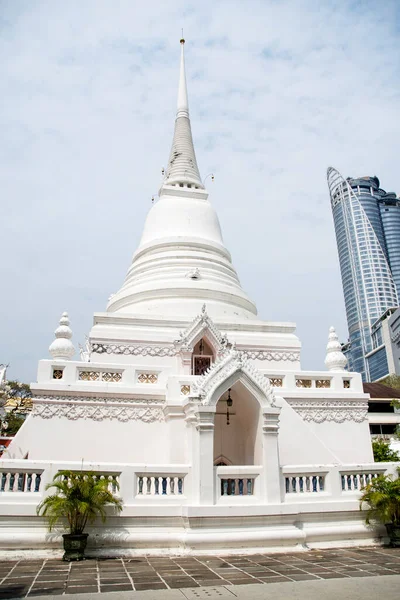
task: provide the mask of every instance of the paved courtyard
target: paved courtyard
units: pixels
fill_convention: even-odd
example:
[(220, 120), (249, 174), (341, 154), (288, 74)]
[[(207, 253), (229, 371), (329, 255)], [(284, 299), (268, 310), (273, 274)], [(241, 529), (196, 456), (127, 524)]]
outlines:
[(0, 598), (11, 598), (78, 593), (153, 590), (253, 584), (264, 584), (318, 580), (360, 578), (400, 574), (400, 549), (370, 547), (346, 549), (320, 550), (299, 553), (220, 556), (151, 557), (104, 559), (88, 558), (85, 562), (65, 563), (60, 560), (34, 560), (0, 561)]

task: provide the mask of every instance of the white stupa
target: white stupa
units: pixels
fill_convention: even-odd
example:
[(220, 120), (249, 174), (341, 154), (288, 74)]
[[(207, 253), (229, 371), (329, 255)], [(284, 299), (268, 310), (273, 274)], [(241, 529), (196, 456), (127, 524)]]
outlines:
[[(32, 384), (34, 409), (9, 448), (8, 457), (34, 469), (44, 468), (37, 488), (59, 468), (92, 468), (120, 480), (125, 511), (109, 526), (118, 530), (111, 543), (126, 548), (179, 548), (186, 551), (226, 547), (257, 547), (290, 546), (354, 539), (372, 539), (358, 511), (357, 492), (361, 475), (371, 471), (372, 452), (367, 417), (367, 396), (363, 392), (360, 374), (346, 372), (342, 354), (328, 345), (327, 372), (300, 370), (300, 343), (293, 323), (261, 321), (254, 303), (243, 290), (222, 237), (219, 221), (199, 173), (191, 134), (182, 39), (178, 103), (172, 147), (159, 198), (150, 209), (140, 241), (121, 289), (110, 298), (106, 312), (96, 313), (82, 362), (71, 360), (73, 349), (68, 322), (51, 347), (52, 358), (39, 361), (37, 384)], [(329, 511), (329, 526), (324, 520), (324, 512)], [(36, 538), (43, 543), (43, 532)]]

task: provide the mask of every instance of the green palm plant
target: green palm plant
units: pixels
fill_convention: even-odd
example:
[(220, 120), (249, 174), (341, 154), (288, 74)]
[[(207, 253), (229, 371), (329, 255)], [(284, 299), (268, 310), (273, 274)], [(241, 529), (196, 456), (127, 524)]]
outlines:
[(379, 521), (385, 524), (390, 522), (400, 527), (400, 478), (393, 479), (391, 476), (380, 476), (375, 478), (364, 488), (363, 493), (360, 499), (360, 507), (365, 503), (369, 506), (366, 516), (366, 523), (369, 524), (372, 520)]
[(392, 545), (397, 546), (400, 544), (400, 477), (394, 478), (389, 475), (382, 475), (373, 479), (362, 491), (363, 492), (360, 498), (360, 509), (363, 508), (364, 503), (368, 505), (366, 516), (366, 523), (369, 524), (373, 521), (383, 523), (386, 527)]
[[(47, 518), (50, 532), (61, 520), (67, 519), (70, 531), (69, 535), (64, 535), (64, 546), (67, 551), (63, 558), (66, 560), (74, 559), (78, 560), (82, 558), (87, 536), (84, 532), (87, 523), (91, 523), (99, 516), (103, 523), (106, 519), (106, 505), (113, 505), (117, 511), (121, 511), (123, 506), (121, 499), (109, 490), (110, 481), (93, 472), (84, 471), (76, 472), (68, 470), (58, 471), (52, 482), (46, 486), (46, 490), (55, 489), (54, 493), (46, 497), (37, 507), (37, 514)], [(66, 538), (74, 538), (78, 536), (85, 538), (82, 550), (76, 552), (78, 547), (75, 542), (72, 554), (68, 552), (67, 544), (71, 544), (71, 540)], [(115, 492), (119, 489), (118, 482), (114, 479), (112, 483)]]
[[(67, 518), (71, 534), (82, 534), (88, 522), (92, 522), (99, 516), (104, 523), (106, 519), (106, 505), (113, 505), (118, 511), (122, 510), (122, 501), (108, 489), (110, 482), (106, 479), (102, 479), (93, 472), (76, 472), (63, 470), (57, 473), (54, 477), (52, 482), (46, 486), (46, 490), (55, 488), (55, 493), (46, 497), (37, 507), (37, 514), (48, 518), (50, 532), (60, 520)], [(117, 491), (119, 486), (116, 480), (114, 486)]]

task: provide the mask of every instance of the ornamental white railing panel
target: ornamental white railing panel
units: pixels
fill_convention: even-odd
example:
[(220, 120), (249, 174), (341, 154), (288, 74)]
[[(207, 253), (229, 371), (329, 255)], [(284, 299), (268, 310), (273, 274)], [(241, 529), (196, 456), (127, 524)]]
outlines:
[(340, 500), (348, 496), (353, 498), (359, 496), (362, 488), (380, 475), (388, 474), (396, 477), (396, 470), (399, 463), (371, 463), (360, 465), (324, 465), (286, 466), (282, 468), (284, 498), (284, 502), (311, 501), (316, 497), (324, 497), (328, 500)]
[(190, 477), (190, 467), (186, 465), (157, 465), (66, 462), (55, 462), (5, 459), (0, 461), (0, 516), (1, 514), (1, 505), (22, 505), (36, 507), (46, 494), (51, 494), (52, 490), (46, 491), (46, 485), (52, 481), (55, 474), (61, 471), (86, 472), (94, 473), (96, 477), (108, 481), (108, 490), (122, 499), (124, 507), (151, 503), (154, 507), (156, 503), (187, 504), (187, 494), (191, 494)]
[(261, 481), (262, 466), (223, 466), (215, 467), (215, 485), (216, 503), (222, 503), (238, 502), (255, 503), (260, 502), (261, 488)]
[(348, 492), (359, 492), (364, 487), (373, 481), (377, 477), (384, 474), (387, 469), (383, 468), (379, 468), (379, 463), (374, 463), (369, 469), (364, 466), (350, 470), (345, 469), (340, 469), (339, 473), (340, 479), (341, 491), (345, 493)]
[(9, 468), (11, 469), (0, 469), (0, 492), (5, 493), (9, 492), (34, 493), (38, 493), (42, 491), (42, 479), (43, 469), (37, 469), (33, 470), (14, 467)]
[[(98, 478), (107, 479), (109, 489), (120, 497), (124, 505), (123, 515), (135, 515), (139, 506), (145, 515), (146, 505), (149, 510), (162, 511), (164, 506), (169, 506), (168, 511), (182, 505), (198, 504), (200, 482), (192, 480), (192, 470), (190, 465), (180, 464), (152, 464), (57, 462), (4, 459), (0, 461), (0, 515), (17, 514), (22, 510), (33, 517), (36, 513), (36, 507), (45, 495), (53, 492), (45, 489), (58, 471), (94, 472)], [(288, 465), (281, 468), (280, 488), (282, 493), (282, 502), (292, 504), (300, 503), (357, 501), (362, 488), (380, 474), (390, 474), (395, 476), (399, 463), (370, 463), (366, 464), (328, 465)], [(214, 477), (214, 505), (258, 505), (268, 503), (266, 492), (268, 474), (261, 465), (250, 466), (223, 466), (213, 467)]]
[(314, 371), (309, 372), (305, 371), (281, 372), (277, 370), (272, 371), (261, 369), (264, 376), (268, 379), (271, 386), (275, 388), (282, 388), (282, 391), (289, 392), (294, 392), (301, 395), (308, 394), (317, 394), (333, 392), (346, 393), (349, 391), (363, 394), (362, 382), (361, 378), (358, 374), (345, 372), (336, 373), (321, 371), (322, 372)]
[(137, 496), (184, 496), (184, 482), (185, 474), (173, 476), (169, 475), (149, 475), (151, 474), (143, 475), (137, 474)]
[(285, 475), (285, 493), (288, 494), (294, 493), (295, 494), (320, 493), (325, 491), (325, 475), (315, 474), (306, 474), (302, 475)]

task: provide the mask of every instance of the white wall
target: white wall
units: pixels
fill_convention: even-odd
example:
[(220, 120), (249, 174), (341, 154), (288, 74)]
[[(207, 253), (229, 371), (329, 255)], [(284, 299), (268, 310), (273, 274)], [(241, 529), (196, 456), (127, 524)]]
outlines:
[[(29, 451), (29, 458), (33, 460), (75, 461), (84, 459), (86, 461), (147, 463), (164, 464), (168, 459), (168, 429), (163, 422), (145, 423), (138, 421), (131, 421), (123, 422), (106, 420), (100, 421), (80, 419), (72, 420), (65, 418), (57, 418), (45, 419), (30, 415), (13, 441), (7, 453), (7, 458), (23, 458)], [(181, 435), (185, 436), (183, 423)]]

